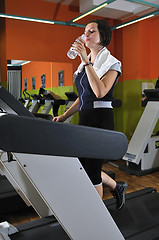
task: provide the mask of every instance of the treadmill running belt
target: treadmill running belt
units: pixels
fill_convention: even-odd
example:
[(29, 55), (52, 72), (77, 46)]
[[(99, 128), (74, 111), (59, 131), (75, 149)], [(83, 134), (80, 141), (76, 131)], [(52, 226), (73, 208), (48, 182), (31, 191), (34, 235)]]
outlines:
[[(104, 202), (126, 240), (159, 240), (159, 193), (155, 189), (151, 188), (146, 188), (126, 195), (126, 203), (124, 207), (120, 210), (116, 210), (115, 205), (115, 199), (109, 199), (104, 201)], [(43, 218), (16, 226), (20, 232), (14, 234), (10, 236), (11, 240), (57, 240), (66, 240), (70, 239), (56, 220), (54, 216)]]
[(18, 227), (19, 232), (11, 235), (9, 236), (11, 240), (70, 240), (70, 239), (67, 235), (63, 229), (54, 217), (55, 216), (50, 216), (52, 217), (48, 217), (40, 219), (34, 221), (19, 225), (18, 225), (17, 229)]
[[(109, 201), (105, 201), (105, 203), (109, 211), (116, 223), (123, 235), (124, 235), (125, 239), (132, 240), (149, 240), (156, 239), (156, 237), (159, 237), (159, 194), (155, 190), (151, 188), (147, 188), (136, 192), (135, 193), (131, 193), (126, 195), (126, 203), (124, 207), (119, 211), (115, 209), (115, 203), (114, 199), (113, 199)], [(135, 194), (138, 193), (137, 195)]]

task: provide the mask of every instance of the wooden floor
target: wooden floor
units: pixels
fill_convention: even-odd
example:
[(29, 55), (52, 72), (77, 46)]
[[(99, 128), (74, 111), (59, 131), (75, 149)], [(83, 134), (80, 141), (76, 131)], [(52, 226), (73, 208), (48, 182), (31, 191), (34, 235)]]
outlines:
[[(122, 171), (108, 163), (107, 163), (103, 165), (103, 169), (107, 171), (111, 171), (115, 172), (115, 177), (116, 181), (126, 181), (128, 184), (127, 193), (142, 189), (147, 187), (151, 187), (155, 188), (159, 193), (159, 172), (157, 172), (138, 177), (139, 176), (130, 175)], [(32, 208), (28, 208), (24, 210), (19, 212), (11, 213), (1, 216), (0, 217), (0, 222), (5, 221), (7, 221), (12, 224), (15, 225), (40, 218), (38, 216)], [(112, 197), (111, 193), (110, 193), (109, 189), (105, 188), (104, 189), (104, 196), (103, 198), (104, 200)], [(120, 161), (116, 163), (119, 164), (124, 164), (123, 161)]]
[[(104, 170), (111, 171), (115, 172), (115, 180), (118, 181), (124, 181), (128, 183), (127, 193), (129, 193), (138, 190), (148, 187), (156, 188), (159, 193), (159, 172), (156, 172), (142, 176), (139, 177), (134, 175), (130, 175), (125, 172), (120, 170), (116, 167), (113, 166), (108, 163), (105, 163), (103, 167)], [(112, 196), (109, 191), (110, 190), (104, 189), (104, 199), (111, 198)], [(120, 161), (116, 163), (118, 164), (116, 165), (122, 164), (122, 165), (126, 163), (124, 161)]]

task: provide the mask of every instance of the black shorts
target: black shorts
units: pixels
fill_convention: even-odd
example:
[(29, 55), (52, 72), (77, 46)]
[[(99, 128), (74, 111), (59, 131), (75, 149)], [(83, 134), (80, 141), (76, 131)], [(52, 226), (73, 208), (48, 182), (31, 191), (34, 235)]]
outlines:
[[(94, 108), (96, 109), (83, 110), (79, 112), (79, 125), (81, 125), (93, 127), (106, 129), (110, 130), (114, 130), (114, 120), (113, 109), (111, 108)], [(94, 185), (98, 185), (102, 183), (101, 174), (102, 165), (104, 160), (98, 159), (79, 158), (80, 161), (88, 175), (93, 184)]]

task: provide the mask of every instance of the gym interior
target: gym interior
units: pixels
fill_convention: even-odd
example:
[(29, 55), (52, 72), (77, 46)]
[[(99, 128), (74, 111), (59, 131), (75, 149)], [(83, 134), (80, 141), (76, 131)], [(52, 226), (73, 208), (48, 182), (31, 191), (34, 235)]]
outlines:
[[(103, 1), (65, 0), (61, 1), (55, 0), (0, 0), (0, 127), (1, 131), (0, 150), (0, 239), (29, 239), (33, 240), (42, 239), (57, 239), (89, 240), (96, 239), (97, 233), (100, 240), (130, 239), (159, 240), (159, 103), (159, 63), (158, 59), (159, 51), (159, 0), (153, 0), (123, 0)], [(60, 115), (69, 108), (76, 99), (78, 95), (74, 82), (73, 75), (80, 63), (80, 58), (68, 59), (67, 52), (71, 45), (77, 37), (83, 34), (86, 24), (90, 21), (96, 19), (107, 19), (112, 29), (112, 39), (108, 49), (122, 64), (122, 73), (114, 89), (114, 109), (115, 131), (105, 136), (99, 133), (105, 142), (109, 136), (112, 140), (111, 150), (117, 152), (114, 158), (110, 155), (111, 149), (106, 155), (104, 164), (102, 169), (107, 172), (116, 180), (122, 179), (128, 183), (125, 206), (119, 211), (114, 208), (115, 202), (109, 190), (104, 185), (103, 206), (89, 184), (87, 189), (91, 188), (84, 198), (88, 199), (87, 213), (79, 198), (86, 193), (77, 180), (74, 184), (75, 193), (67, 189), (67, 182), (63, 178), (59, 184), (54, 176), (47, 179), (50, 169), (43, 161), (49, 162), (49, 157), (53, 157), (51, 165), (56, 176), (56, 168), (52, 163), (61, 162), (58, 166), (63, 174), (68, 170), (72, 174), (71, 168), (67, 166), (72, 164), (72, 168), (77, 169), (72, 158), (81, 154), (79, 148), (74, 155), (66, 144), (70, 131), (85, 141), (84, 135), (92, 136), (92, 142), (99, 138), (93, 130), (82, 128), (80, 135), (78, 123), (79, 118), (77, 113), (69, 120), (63, 130), (60, 124), (54, 125), (52, 120), (54, 116)], [(15, 161), (21, 164), (20, 177), (16, 178), (18, 169), (13, 174)], [(69, 200), (76, 214), (71, 214), (68, 205)], [(49, 150), (50, 142), (55, 143), (55, 150)], [(96, 152), (105, 151), (98, 143)], [(79, 199), (65, 197), (76, 193)], [(26, 169), (30, 162), (32, 162), (32, 171)], [(17, 148), (21, 142), (26, 146), (21, 149)], [(52, 128), (52, 136), (48, 134), (47, 128)], [(53, 201), (59, 206), (54, 206), (51, 199), (57, 194)], [(71, 146), (76, 142), (76, 137), (70, 142)], [(65, 156), (69, 159), (69, 165), (64, 161)], [(24, 177), (27, 183), (27, 187), (22, 184)], [(11, 143), (7, 139), (13, 139), (14, 148)], [(94, 153), (92, 144), (91, 151), (90, 155)], [(8, 228), (12, 233), (7, 235)], [(65, 135), (59, 135), (62, 130)], [(40, 175), (36, 174), (38, 167)], [(54, 187), (50, 181), (55, 181)], [(61, 190), (60, 196), (58, 190), (60, 186)], [(88, 178), (84, 176), (86, 183)], [(91, 208), (95, 209), (92, 214)], [(54, 158), (58, 155), (58, 160)], [(97, 219), (92, 222), (93, 218)], [(35, 156), (39, 159), (39, 163)]]

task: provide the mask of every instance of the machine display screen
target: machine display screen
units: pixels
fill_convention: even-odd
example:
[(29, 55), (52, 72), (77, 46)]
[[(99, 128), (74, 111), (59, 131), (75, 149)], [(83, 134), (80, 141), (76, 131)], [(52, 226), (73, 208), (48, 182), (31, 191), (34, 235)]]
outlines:
[(155, 143), (155, 147), (158, 148), (159, 148), (159, 141), (156, 141)]

